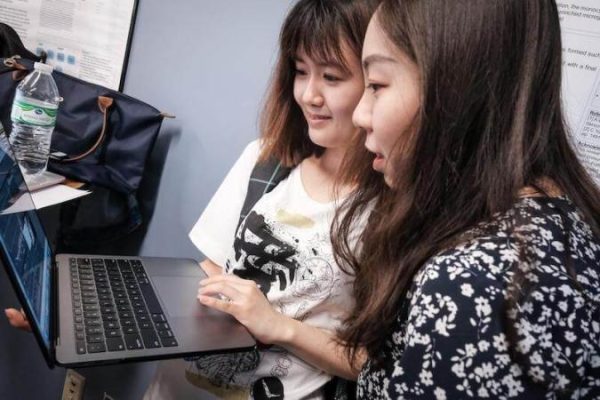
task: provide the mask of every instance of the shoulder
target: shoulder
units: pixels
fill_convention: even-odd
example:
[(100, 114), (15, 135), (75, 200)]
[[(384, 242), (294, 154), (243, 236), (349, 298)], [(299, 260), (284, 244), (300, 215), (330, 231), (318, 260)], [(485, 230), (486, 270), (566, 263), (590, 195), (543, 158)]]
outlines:
[(491, 235), (472, 238), (465, 242), (447, 249), (439, 253), (426, 262), (415, 278), (415, 290), (428, 293), (434, 292), (461, 298), (465, 291), (469, 293), (471, 287), (482, 287), (494, 286), (501, 287), (510, 273), (511, 267), (518, 258), (518, 250), (515, 243), (508, 237), (500, 237)]
[(478, 228), (467, 241), (444, 251), (430, 259), (416, 276), (407, 305), (404, 333), (408, 350), (415, 340), (445, 341), (442, 358), (458, 356), (452, 349), (461, 349), (464, 354), (468, 353), (467, 345), (477, 357), (488, 362), (508, 354), (508, 332), (502, 327), (511, 326), (514, 330), (512, 343), (522, 360), (519, 364), (507, 364), (506, 374), (511, 374), (510, 365), (526, 372), (534, 381), (543, 382), (552, 390), (560, 389), (557, 382), (572, 386), (574, 377), (584, 380), (585, 374), (571, 366), (580, 365), (591, 367), (590, 360), (600, 355), (589, 343), (598, 343), (600, 336), (597, 320), (600, 310), (600, 275), (598, 243), (574, 209), (567, 204), (553, 204), (534, 201), (520, 204), (508, 213), (496, 216), (493, 222)]
[(450, 294), (462, 291), (461, 286), (466, 282), (472, 286), (496, 286), (505, 290), (513, 280), (530, 288), (546, 290), (566, 284), (570, 286), (579, 286), (582, 296), (600, 299), (600, 239), (594, 236), (591, 229), (571, 202), (566, 199), (524, 199), (506, 212), (497, 214), (489, 221), (481, 224), (465, 234), (461, 242), (442, 251), (430, 259), (418, 274), (415, 280), (416, 286), (422, 290), (441, 290)]
[(253, 164), (256, 163), (262, 149), (262, 147), (260, 139), (255, 139), (247, 144), (241, 154), (239, 158), (241, 160), (245, 160), (252, 161)]
[(259, 139), (255, 139), (248, 143), (245, 148), (244, 152), (250, 152), (257, 153), (261, 151), (262, 149), (262, 141)]
[(260, 140), (253, 140), (246, 145), (229, 171), (228, 177), (234, 178), (238, 178), (242, 181), (247, 181), (250, 176), (252, 170), (256, 164), (260, 156), (261, 150), (261, 145)]
[[(405, 307), (408, 318), (428, 322), (433, 327), (440, 324), (439, 317), (445, 316), (451, 328), (463, 335), (487, 326), (504, 324), (505, 318), (510, 318), (518, 329), (518, 336), (525, 341), (534, 340), (542, 332), (553, 332), (555, 344), (575, 337), (592, 339), (591, 316), (600, 306), (600, 247), (597, 240), (570, 202), (528, 200), (519, 203), (508, 212), (496, 215), (493, 219), (470, 232), (464, 241), (437, 254), (428, 261), (415, 276)], [(577, 326), (566, 326), (564, 322), (572, 320), (574, 316), (582, 322)], [(418, 314), (432, 317), (429, 321)]]
[(480, 336), (482, 332), (490, 333), (497, 322), (497, 317), (501, 316), (505, 300), (506, 288), (514, 258), (512, 244), (507, 240), (499, 240), (495, 238), (479, 238), (447, 250), (431, 258), (416, 275), (405, 306), (405, 321), (415, 329), (431, 337), (444, 337), (452, 342), (452, 337), (465, 339), (469, 337)]
[[(378, 372), (389, 381), (390, 390), (396, 394), (431, 397), (434, 390), (447, 393), (449, 398), (480, 397), (526, 398), (539, 390), (538, 383), (550, 392), (573, 389), (575, 385), (586, 380), (591, 371), (598, 371), (598, 348), (589, 344), (600, 342), (600, 332), (597, 321), (600, 297), (587, 290), (581, 283), (589, 280), (591, 285), (600, 286), (597, 264), (580, 263), (575, 257), (576, 278), (568, 274), (563, 263), (550, 248), (553, 241), (563, 241), (543, 230), (557, 232), (565, 236), (566, 220), (558, 230), (559, 221), (551, 210), (537, 209), (535, 204), (527, 210), (518, 209), (495, 217), (492, 221), (472, 232), (468, 239), (435, 255), (418, 271), (400, 314), (397, 327), (390, 336), (387, 349), (392, 359), (382, 372), (372, 366), (367, 380), (377, 380)], [(543, 220), (529, 224), (515, 215), (524, 211)], [(512, 304), (508, 296), (514, 284), (521, 296)], [(522, 263), (522, 246), (534, 248)], [(517, 362), (513, 357), (513, 351), (519, 355)]]
[(600, 303), (600, 237), (596, 236), (591, 228), (575, 205), (566, 197), (559, 198), (532, 198), (523, 200), (515, 206), (512, 215), (514, 229), (509, 235), (519, 251), (519, 261), (516, 270), (521, 276), (518, 280), (525, 286), (546, 291), (551, 291), (564, 285), (572, 287), (578, 296), (593, 298)]

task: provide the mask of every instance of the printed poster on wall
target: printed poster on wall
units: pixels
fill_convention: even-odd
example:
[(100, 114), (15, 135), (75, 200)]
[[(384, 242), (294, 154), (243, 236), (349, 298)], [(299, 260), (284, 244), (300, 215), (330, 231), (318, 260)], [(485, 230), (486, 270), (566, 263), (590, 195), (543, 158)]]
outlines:
[(17, 31), (24, 44), (31, 51), (38, 54), (44, 51), (48, 54), (47, 62), (58, 70), (87, 81), (118, 90), (122, 88), (132, 30), (137, 6), (137, 0), (0, 0), (0, 21), (7, 24)]
[(563, 97), (567, 121), (571, 130), (573, 143), (582, 161), (594, 179), (596, 184), (600, 186), (600, 0), (557, 0), (561, 22), (563, 45)]

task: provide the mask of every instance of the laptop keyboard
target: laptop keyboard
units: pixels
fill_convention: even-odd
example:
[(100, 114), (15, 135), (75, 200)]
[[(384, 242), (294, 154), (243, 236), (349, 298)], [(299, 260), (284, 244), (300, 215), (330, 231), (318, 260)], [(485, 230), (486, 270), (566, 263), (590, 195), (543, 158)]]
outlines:
[(69, 260), (70, 269), (77, 354), (124, 351), (177, 346), (178, 344), (167, 321), (142, 264), (139, 260), (127, 259), (73, 258)]

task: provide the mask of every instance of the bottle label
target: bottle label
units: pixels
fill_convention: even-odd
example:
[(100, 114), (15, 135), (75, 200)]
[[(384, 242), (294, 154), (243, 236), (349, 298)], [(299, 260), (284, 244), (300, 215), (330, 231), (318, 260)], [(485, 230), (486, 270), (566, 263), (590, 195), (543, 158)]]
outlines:
[(58, 105), (51, 103), (25, 97), (21, 93), (17, 93), (14, 100), (11, 115), (11, 121), (27, 125), (45, 127), (55, 127)]

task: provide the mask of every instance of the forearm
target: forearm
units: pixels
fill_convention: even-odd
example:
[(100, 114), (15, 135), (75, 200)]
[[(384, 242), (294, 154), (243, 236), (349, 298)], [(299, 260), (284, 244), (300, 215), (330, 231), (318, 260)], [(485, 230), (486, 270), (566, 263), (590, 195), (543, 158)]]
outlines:
[(363, 352), (358, 352), (355, 369), (351, 364), (346, 354), (346, 347), (340, 344), (335, 340), (335, 336), (332, 332), (322, 329), (314, 327), (291, 318), (286, 318), (281, 327), (281, 333), (277, 341), (274, 343), (288, 350), (306, 362), (332, 375), (339, 376), (345, 379), (356, 380), (362, 366), (366, 360)]
[(198, 293), (198, 299), (202, 304), (231, 315), (247, 328), (250, 333), (260, 342), (278, 345), (286, 349), (306, 362), (332, 375), (340, 376), (348, 379), (355, 380), (366, 358), (362, 352), (358, 355), (353, 369), (345, 353), (345, 346), (338, 344), (333, 333), (298, 321), (277, 311), (260, 290), (255, 281), (242, 279), (234, 275), (224, 274), (216, 274), (202, 281)]

